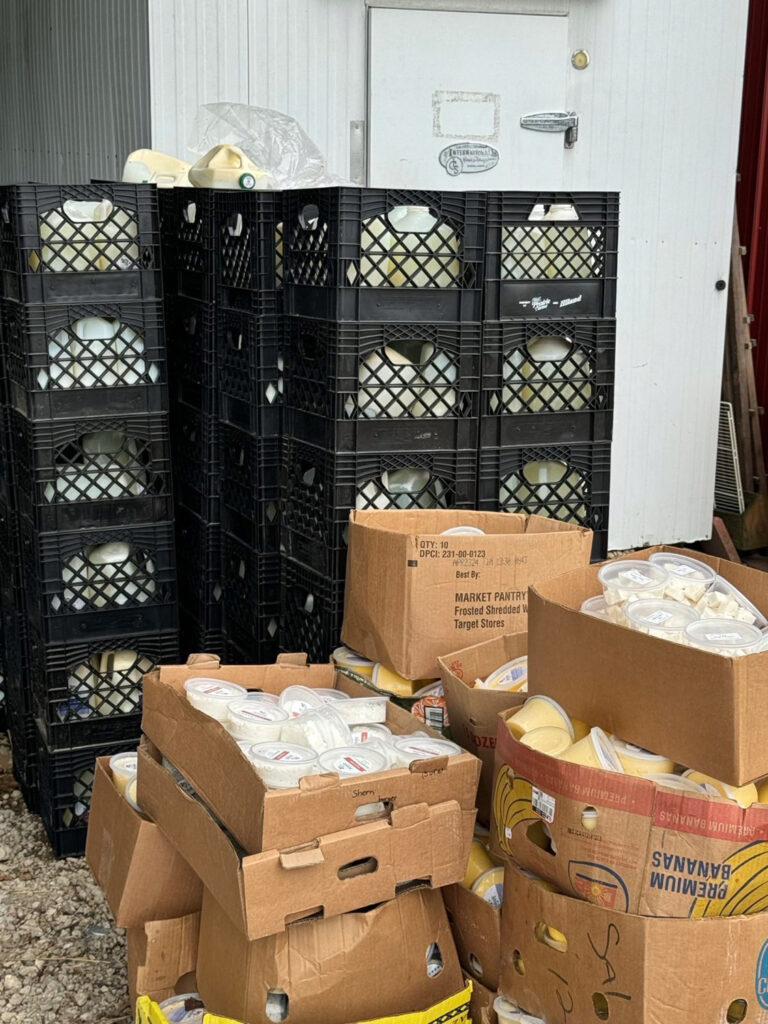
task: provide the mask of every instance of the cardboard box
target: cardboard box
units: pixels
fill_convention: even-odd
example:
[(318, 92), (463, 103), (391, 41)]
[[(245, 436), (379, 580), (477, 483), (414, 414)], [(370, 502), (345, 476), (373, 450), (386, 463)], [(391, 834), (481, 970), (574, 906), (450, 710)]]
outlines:
[(270, 1024), (266, 1005), (271, 993), (289, 1019), (308, 1024), (342, 1024), (425, 1009), (465, 987), (440, 892), (416, 889), (369, 910), (293, 925), (283, 933), (253, 942), (248, 940), (206, 890), (203, 898), (197, 976), (199, 991), (208, 1009), (247, 1024)]
[[(369, 691), (341, 675), (330, 664), (306, 666), (305, 656), (282, 655), (277, 665), (251, 666), (220, 666), (217, 657), (195, 655), (187, 665), (159, 667), (144, 678), (142, 731), (184, 776), (247, 853), (290, 848), (361, 824), (356, 815), (359, 807), (382, 801), (389, 808), (400, 810), (412, 804), (434, 805), (455, 800), (463, 810), (474, 811), (480, 764), (474, 756), (463, 754), (415, 762), (408, 768), (395, 769), (367, 776), (364, 785), (356, 778), (341, 780), (333, 773), (302, 778), (298, 788), (268, 791), (238, 746), (220, 723), (195, 709), (186, 699), (183, 682), (198, 675), (234, 681), (250, 690), (259, 689), (276, 694), (292, 683), (313, 687), (337, 687), (353, 696), (368, 695)], [(415, 717), (393, 705), (388, 706), (387, 723), (393, 732), (407, 734), (426, 728)], [(139, 780), (139, 801), (146, 800)]]
[[(768, 806), (757, 804), (745, 810), (729, 800), (660, 788), (646, 779), (569, 764), (528, 748), (514, 739), (503, 722), (515, 712), (500, 715), (491, 846), (499, 856), (506, 857), (557, 885), (562, 891), (614, 910), (658, 917), (720, 917), (756, 913), (768, 909)], [(597, 819), (584, 819), (585, 809), (597, 810)]]
[(124, 928), (140, 926), (147, 922), (181, 917), (199, 910), (202, 898), (202, 885), (197, 877), (154, 822), (146, 820), (133, 810), (114, 785), (109, 767), (109, 757), (101, 757), (96, 760), (85, 853), (88, 865), (105, 895), (117, 925)]
[(472, 995), (470, 1005), (470, 1018), (474, 1024), (496, 1024), (497, 1016), (494, 1009), (494, 1003), (497, 993), (487, 988), (476, 980), (471, 980), (472, 986)]
[[(547, 694), (562, 704), (570, 714), (629, 741), (736, 786), (768, 775), (768, 716), (764, 715), (768, 652), (732, 659), (666, 641), (579, 612), (584, 599), (602, 592), (597, 576), (599, 565), (576, 570), (532, 587), (529, 599), (529, 692)], [(744, 593), (758, 608), (768, 609), (768, 574), (738, 564), (696, 553), (695, 557), (711, 566)], [(644, 558), (658, 550), (681, 551), (673, 547), (655, 547), (629, 557)]]
[(159, 1003), (175, 994), (181, 994), (195, 990), (194, 972), (196, 967), (200, 916), (198, 912), (171, 920), (145, 922), (142, 926), (129, 928), (126, 935), (129, 992), (132, 1007), (139, 996), (147, 996)]
[(500, 959), (500, 910), (460, 884), (454, 884), (443, 889), (444, 900), (461, 964), (465, 972), (475, 982), (480, 982), (494, 991), (498, 990)]
[[(544, 517), (462, 510), (354, 511), (350, 518), (343, 642), (368, 658), (384, 664), (410, 680), (438, 677), (437, 657), (475, 642), (526, 629), (528, 586), (589, 563), (593, 535), (587, 529)], [(462, 525), (478, 526), (486, 535), (444, 535), (446, 529)]]
[(501, 993), (530, 1013), (551, 1022), (608, 1020), (613, 1024), (684, 1024), (733, 1021), (760, 1022), (768, 1020), (768, 935), (764, 915), (703, 921), (640, 917), (611, 910), (542, 889), (512, 866), (508, 866), (505, 899), (502, 911)]
[(475, 812), (462, 810), (456, 800), (434, 805), (414, 804), (394, 809), (387, 819), (377, 820), (319, 838), (297, 847), (245, 855), (225, 832), (205, 804), (187, 793), (161, 764), (157, 753), (145, 743), (139, 751), (139, 798), (217, 900), (235, 926), (253, 940), (284, 931), (287, 925), (304, 917), (329, 917), (395, 897), (399, 887), (416, 879), (437, 888), (461, 878), (465, 873)]
[(480, 758), (482, 765), (477, 799), (479, 820), (489, 827), (491, 819), (491, 802), (494, 772), (494, 759), (499, 712), (521, 706), (527, 698), (527, 693), (513, 693), (475, 687), (476, 678), (485, 678), (498, 667), (527, 653), (527, 633), (517, 633), (489, 640), (438, 659), (451, 725), (451, 736), (454, 741)]

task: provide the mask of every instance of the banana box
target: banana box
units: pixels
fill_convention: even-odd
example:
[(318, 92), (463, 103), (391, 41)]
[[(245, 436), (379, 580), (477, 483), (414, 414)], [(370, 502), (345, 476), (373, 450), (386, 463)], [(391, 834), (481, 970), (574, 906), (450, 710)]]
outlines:
[(607, 1021), (611, 1024), (733, 1024), (764, 1024), (768, 1019), (768, 932), (763, 915), (702, 921), (673, 918), (655, 918), (626, 914), (550, 891), (509, 864), (502, 916), (500, 993), (534, 1017), (555, 1024)]
[[(470, 1003), (473, 997), (473, 983), (468, 980), (465, 988), (423, 1011), (382, 1018), (364, 1024), (472, 1024), (470, 1013)], [(137, 999), (135, 1024), (169, 1024), (159, 1005), (148, 997), (144, 996)], [(206, 1013), (203, 1019), (203, 1024), (239, 1024), (229, 1018)]]
[(514, 710), (499, 715), (491, 832), (491, 849), (569, 894), (611, 910), (654, 917), (707, 918), (755, 914), (768, 909), (768, 805), (754, 804), (746, 810), (730, 800), (668, 788), (643, 778), (565, 762), (522, 745), (510, 733), (505, 724)]

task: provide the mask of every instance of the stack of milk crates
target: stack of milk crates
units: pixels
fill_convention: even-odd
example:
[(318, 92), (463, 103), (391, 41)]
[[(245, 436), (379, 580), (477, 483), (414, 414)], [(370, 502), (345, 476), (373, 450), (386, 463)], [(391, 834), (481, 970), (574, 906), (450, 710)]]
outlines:
[(161, 191), (161, 216), (168, 333), (175, 478), (179, 578), (182, 654), (200, 651), (219, 654), (230, 663), (272, 662), (278, 650), (279, 604), (279, 452), (283, 390), (281, 327), (282, 214), (280, 193), (174, 188)]
[(5, 457), (0, 468), (0, 574), (8, 714), (15, 773), (29, 803), (38, 806), (56, 855), (77, 854), (84, 846), (95, 758), (135, 745), (140, 734), (142, 676), (157, 663), (178, 658), (176, 578), (159, 225), (156, 190), (151, 186), (104, 184), (68, 186), (26, 184), (0, 189), (0, 248)]
[(486, 194), (343, 187), (285, 193), (285, 310), (286, 398), (282, 463), (281, 641), (284, 649), (307, 651), (313, 660), (324, 660), (339, 642), (342, 620), (349, 509), (406, 509), (475, 508), (476, 493)]
[(592, 192), (559, 193), (501, 192), (488, 194), (486, 229), (485, 290), (478, 468), (478, 507), (487, 510), (525, 511), (577, 523), (595, 531), (593, 558), (606, 557), (616, 329), (615, 316), (619, 203), (616, 193)]

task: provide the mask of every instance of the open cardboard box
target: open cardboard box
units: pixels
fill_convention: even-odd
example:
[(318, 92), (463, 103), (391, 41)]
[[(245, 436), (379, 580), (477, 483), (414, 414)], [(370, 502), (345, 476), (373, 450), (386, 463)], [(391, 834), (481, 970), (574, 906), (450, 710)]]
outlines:
[[(144, 677), (142, 729), (149, 739), (187, 780), (247, 853), (286, 849), (366, 823), (359, 816), (359, 808), (382, 801), (388, 810), (400, 810), (412, 804), (435, 805), (455, 800), (463, 810), (474, 812), (480, 763), (469, 753), (414, 762), (410, 766), (342, 781), (335, 773), (305, 777), (296, 788), (283, 790), (267, 789), (237, 744), (220, 723), (196, 709), (186, 700), (184, 681), (201, 676), (232, 681), (248, 689), (278, 694), (287, 686), (297, 684), (312, 687), (336, 687), (352, 696), (368, 696), (370, 691), (337, 673), (330, 664), (307, 666), (305, 655), (281, 655), (276, 665), (222, 666), (214, 655), (193, 655), (186, 665), (161, 666)], [(418, 719), (390, 703), (386, 723), (394, 733), (407, 734), (426, 728)], [(139, 801), (145, 800), (139, 780)]]
[(475, 686), (475, 679), (483, 679), (500, 666), (527, 653), (527, 633), (515, 633), (482, 642), (438, 659), (451, 728), (451, 736), (454, 741), (477, 755), (482, 763), (477, 801), (478, 807), (478, 818), (484, 825), (490, 825), (496, 739), (499, 712), (512, 708), (519, 708), (527, 698), (527, 693), (516, 693), (487, 689)]
[(395, 897), (400, 886), (417, 881), (438, 888), (464, 877), (474, 821), (474, 811), (462, 810), (454, 799), (435, 805), (413, 804), (394, 809), (389, 817), (316, 838), (293, 849), (271, 850), (247, 856), (225, 832), (205, 804), (187, 793), (161, 764), (159, 753), (145, 742), (140, 747), (138, 797), (141, 805), (160, 825), (235, 925), (251, 940), (284, 931), (287, 925), (304, 917), (333, 916)]
[[(603, 592), (598, 577), (599, 566), (588, 566), (532, 586), (529, 597), (529, 694), (545, 694), (557, 700), (571, 715), (631, 742), (733, 785), (742, 785), (768, 774), (768, 717), (765, 713), (768, 678), (768, 652), (737, 658), (728, 658), (661, 639), (579, 612), (583, 600)], [(677, 551), (705, 562), (736, 587), (760, 609), (768, 611), (768, 574), (738, 564), (682, 549), (663, 546), (643, 550), (627, 557), (644, 560), (653, 551)]]
[(472, 995), (470, 1005), (470, 1018), (473, 1024), (496, 1024), (497, 1018), (494, 1008), (494, 1004), (497, 993), (487, 988), (481, 983), (471, 978), (472, 984)]
[(763, 1022), (768, 1008), (768, 949), (765, 915), (709, 920), (640, 917), (619, 912), (545, 890), (511, 864), (507, 867), (501, 931), (502, 942), (501, 993), (531, 1014), (550, 1022), (607, 1020), (612, 1024), (721, 1024), (728, 1021)]
[(459, 884), (453, 884), (443, 890), (444, 900), (461, 964), (464, 970), (473, 980), (496, 991), (499, 983), (500, 953), (500, 909), (491, 905), (479, 895)]
[(109, 766), (109, 757), (99, 757), (95, 764), (86, 847), (86, 860), (96, 880), (102, 889), (118, 926), (125, 928), (141, 927), (145, 922), (179, 918), (199, 910), (202, 898), (202, 884), (156, 823), (145, 819), (132, 808), (115, 787)]
[(207, 1009), (247, 1024), (270, 1024), (266, 1003), (301, 1024), (345, 1024), (425, 1009), (464, 989), (464, 982), (440, 892), (416, 888), (378, 906), (330, 918), (294, 924), (282, 933), (250, 942), (206, 890), (203, 900), (197, 973), (198, 988)]
[[(592, 540), (591, 530), (544, 517), (463, 510), (353, 510), (350, 515), (343, 642), (369, 659), (380, 662), (409, 679), (437, 678), (438, 657), (474, 642), (526, 629), (528, 586), (589, 563)], [(484, 535), (445, 535), (444, 531), (457, 526), (473, 526), (484, 530)]]
[(705, 918), (751, 914), (768, 909), (768, 806), (757, 804), (745, 810), (729, 800), (661, 788), (648, 779), (567, 763), (524, 746), (511, 735), (505, 723), (514, 711), (500, 714), (491, 847), (497, 855), (508, 858), (570, 894), (611, 909), (649, 916)]
[(130, 999), (132, 1007), (139, 996), (145, 995), (159, 1003), (175, 994), (182, 994), (196, 991), (196, 981), (194, 975), (197, 959), (200, 913), (196, 912), (179, 918), (159, 921), (147, 921), (142, 926), (128, 928), (126, 936), (128, 978)]

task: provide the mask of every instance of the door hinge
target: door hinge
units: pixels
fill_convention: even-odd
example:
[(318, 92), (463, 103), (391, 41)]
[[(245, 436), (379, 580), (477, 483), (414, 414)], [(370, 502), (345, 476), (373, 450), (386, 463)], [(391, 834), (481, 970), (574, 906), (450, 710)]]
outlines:
[(529, 130), (554, 133), (559, 132), (565, 133), (564, 148), (572, 148), (578, 138), (579, 116), (576, 112), (552, 111), (526, 115), (520, 118), (521, 127)]

